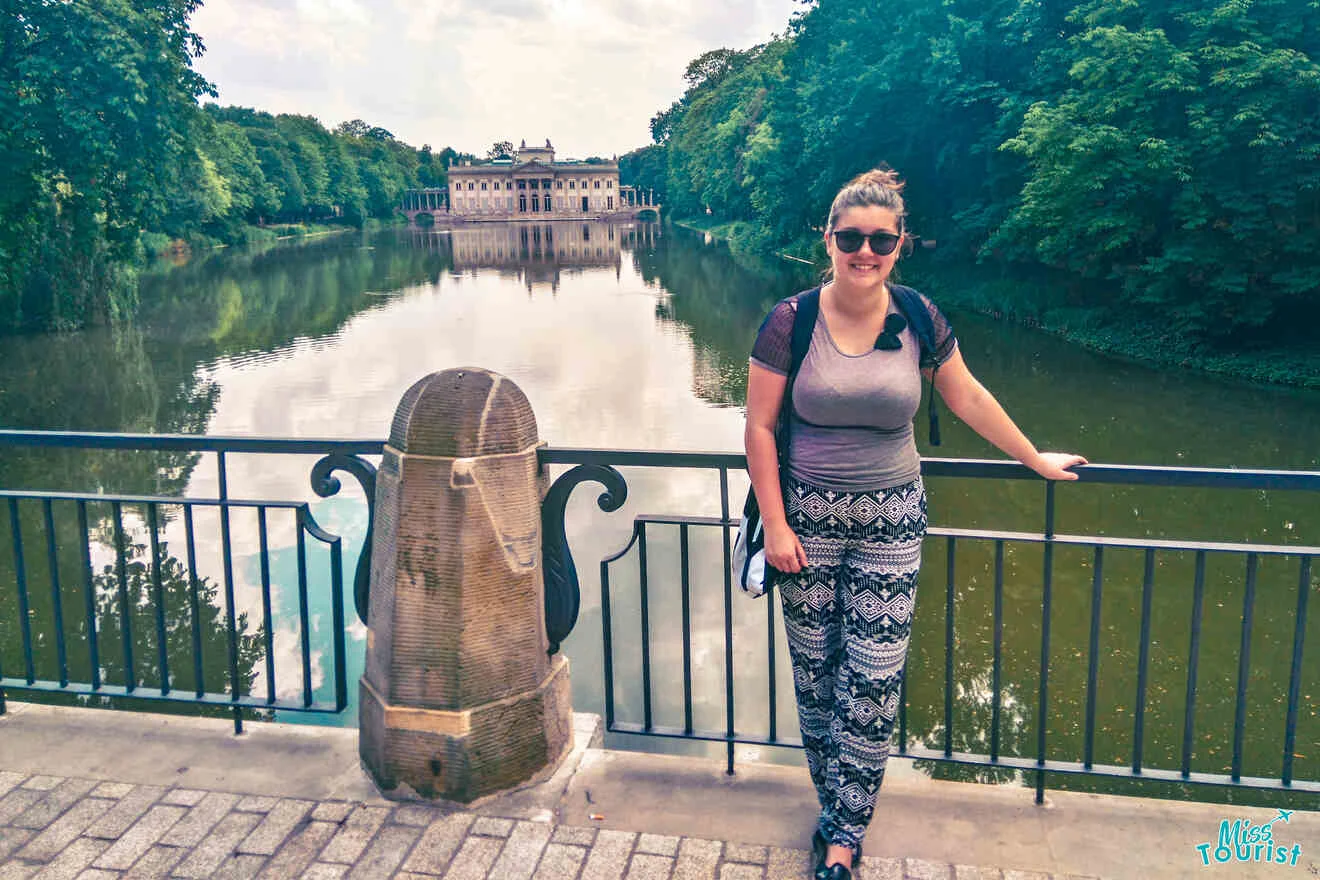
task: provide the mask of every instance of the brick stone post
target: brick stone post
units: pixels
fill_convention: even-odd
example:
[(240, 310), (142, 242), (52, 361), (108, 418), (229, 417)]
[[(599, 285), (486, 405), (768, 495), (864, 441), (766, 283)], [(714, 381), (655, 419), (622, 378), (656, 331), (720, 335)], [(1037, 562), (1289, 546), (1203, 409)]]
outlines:
[(508, 379), (480, 368), (463, 368), (430, 374), (403, 395), (395, 415), (376, 483), (376, 523), (371, 570), (366, 667), (360, 685), (360, 756), (384, 794), (393, 797), (421, 796), (466, 802), (518, 785), (553, 767), (571, 746), (572, 726), (568, 665), (563, 655), (547, 656), (540, 549), (540, 504), (546, 481), (537, 464), (538, 435), (534, 415), (524, 393)]

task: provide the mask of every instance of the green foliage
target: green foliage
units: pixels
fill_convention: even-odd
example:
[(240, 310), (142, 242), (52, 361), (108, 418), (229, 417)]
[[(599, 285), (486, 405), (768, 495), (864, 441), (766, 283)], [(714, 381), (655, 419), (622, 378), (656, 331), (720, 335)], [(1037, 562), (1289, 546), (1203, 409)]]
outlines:
[(186, 24), (198, 0), (73, 0), (6, 4), (0, 12), (0, 138), (0, 327), (70, 327), (132, 311), (132, 278), (123, 266), (135, 255), (139, 229), (154, 225), (170, 208), (165, 194), (193, 152), (187, 145), (188, 126), (198, 97), (211, 87), (190, 68), (202, 45)]
[(685, 71), (686, 93), (652, 119), (653, 146), (625, 155), (620, 174), (639, 185), (665, 175), (664, 200), (674, 215), (740, 221), (733, 239), (747, 248), (806, 251), (818, 236), (834, 193), (853, 175), (884, 163), (898, 169), (908, 182), (909, 229), (940, 242), (940, 260), (981, 260), (1008, 270), (1050, 273), (1058, 285), (1048, 304), (1022, 305), (1084, 316), (1087, 327), (1129, 321), (1133, 305), (1170, 339), (1222, 349), (1282, 340), (1320, 315), (1320, 35), (1314, 0), (1138, 3), (914, 0), (875, 16), (873, 9), (843, 0), (818, 0), (794, 18), (783, 38), (743, 51), (720, 48), (695, 58)]
[(659, 145), (649, 145), (621, 156), (619, 160), (620, 184), (625, 185), (632, 185), (640, 191), (654, 191), (656, 200), (662, 204), (666, 204), (665, 186), (668, 175), (666, 151)]
[(1080, 5), (1073, 16), (1088, 27), (1069, 41), (1074, 59), (1065, 91), (1030, 108), (1020, 132), (1003, 147), (1028, 158), (1032, 172), (1022, 191), (1022, 199), (996, 240), (1015, 253), (1067, 270), (1125, 305), (1138, 305), (1164, 315), (1172, 331), (1212, 339), (1259, 336), (1282, 316), (1316, 308), (1315, 291), (1320, 281), (1320, 165), (1316, 110), (1320, 108), (1320, 43), (1313, 29), (1287, 24), (1286, 9), (1301, 13), (1300, 4), (1277, 2), (1248, 5), (1231, 3), (1209, 10), (1198, 4), (1178, 3), (1156, 10)]
[(437, 157), (399, 142), (390, 131), (356, 118), (331, 131), (309, 116), (267, 114), (244, 108), (198, 107), (197, 98), (215, 92), (190, 66), (203, 49), (188, 23), (200, 0), (67, 0), (23, 0), (0, 7), (0, 146), (0, 333), (24, 329), (73, 329), (91, 323), (126, 319), (134, 312), (139, 258), (168, 250), (176, 238), (196, 246), (249, 241), (253, 228), (273, 223), (340, 222), (362, 227), (369, 218), (392, 218), (405, 188), (445, 185), (446, 159), (458, 154), (447, 148)]

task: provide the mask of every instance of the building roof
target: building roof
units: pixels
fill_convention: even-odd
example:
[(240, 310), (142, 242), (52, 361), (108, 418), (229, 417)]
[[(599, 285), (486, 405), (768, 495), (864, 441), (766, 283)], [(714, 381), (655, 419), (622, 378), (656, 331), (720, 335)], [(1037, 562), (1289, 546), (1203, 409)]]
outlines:
[(448, 168), (449, 175), (487, 175), (493, 173), (507, 174), (512, 173), (565, 172), (618, 173), (618, 163), (587, 164), (579, 161), (557, 162), (549, 163), (533, 160), (521, 163), (517, 163), (506, 160), (497, 160), (480, 164), (452, 166)]

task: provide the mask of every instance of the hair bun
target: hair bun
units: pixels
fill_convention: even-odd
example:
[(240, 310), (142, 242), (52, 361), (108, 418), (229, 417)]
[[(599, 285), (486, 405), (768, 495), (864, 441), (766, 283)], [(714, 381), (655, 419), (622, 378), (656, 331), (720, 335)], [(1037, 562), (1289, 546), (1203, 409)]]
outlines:
[(847, 185), (848, 187), (873, 185), (893, 190), (897, 192), (902, 191), (905, 184), (900, 178), (897, 172), (887, 167), (882, 166), (862, 173), (851, 180)]

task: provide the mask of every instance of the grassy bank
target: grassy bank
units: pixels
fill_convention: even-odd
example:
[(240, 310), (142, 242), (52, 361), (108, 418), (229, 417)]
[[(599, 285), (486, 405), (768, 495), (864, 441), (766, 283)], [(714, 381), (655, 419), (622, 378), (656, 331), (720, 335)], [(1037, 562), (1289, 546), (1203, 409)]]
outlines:
[(398, 224), (369, 218), (360, 226), (314, 222), (306, 223), (281, 223), (258, 226), (245, 224), (224, 239), (198, 233), (184, 238), (176, 238), (153, 232), (143, 232), (140, 237), (143, 259), (149, 262), (163, 260), (184, 261), (194, 252), (230, 247), (309, 239), (352, 232), (373, 231)]
[[(1178, 333), (1167, 325), (1143, 320), (1136, 311), (1119, 319), (1106, 309), (1073, 307), (1054, 291), (1048, 281), (1007, 277), (1002, 271), (974, 264), (943, 264), (920, 252), (902, 265), (902, 281), (923, 290), (945, 308), (966, 310), (1047, 332), (1088, 349), (1112, 356), (1144, 363), (1273, 384), (1320, 389), (1320, 345), (1299, 336), (1295, 341), (1229, 350), (1216, 349)], [(746, 222), (703, 217), (670, 219), (676, 225), (704, 232), (728, 242), (735, 259), (747, 254), (765, 257), (755, 249), (755, 229)], [(804, 239), (774, 254), (799, 263), (808, 262), (824, 268), (824, 251), (814, 241)]]

